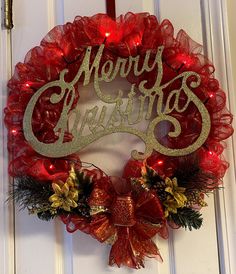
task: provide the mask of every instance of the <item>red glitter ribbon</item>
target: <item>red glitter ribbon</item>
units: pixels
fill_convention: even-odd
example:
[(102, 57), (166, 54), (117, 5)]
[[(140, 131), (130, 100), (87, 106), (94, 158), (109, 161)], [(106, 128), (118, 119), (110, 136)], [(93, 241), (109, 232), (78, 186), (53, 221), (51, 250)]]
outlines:
[(121, 178), (115, 177), (108, 177), (104, 175), (99, 179), (95, 180), (94, 187), (89, 200), (89, 204), (91, 208), (98, 208), (97, 213), (93, 214), (90, 226), (90, 234), (102, 243), (107, 241), (112, 243), (109, 262), (110, 265), (117, 264), (118, 266), (125, 265), (129, 267), (136, 268), (144, 267), (143, 261), (145, 257), (153, 257), (161, 259), (160, 254), (152, 239), (157, 233), (164, 238), (168, 237), (162, 206), (155, 192), (145, 189), (140, 185), (134, 185)]

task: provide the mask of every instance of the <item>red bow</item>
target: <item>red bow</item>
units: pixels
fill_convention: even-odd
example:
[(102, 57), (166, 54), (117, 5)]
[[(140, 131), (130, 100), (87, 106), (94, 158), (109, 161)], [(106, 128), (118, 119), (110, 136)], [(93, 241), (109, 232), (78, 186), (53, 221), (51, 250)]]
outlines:
[(145, 267), (143, 261), (145, 256), (150, 257), (161, 258), (160, 254), (155, 244), (152, 239), (157, 233), (164, 238), (168, 237), (162, 206), (155, 192), (145, 188), (140, 184), (133, 184), (121, 178), (102, 176), (95, 181), (93, 190), (89, 199), (89, 204), (91, 208), (92, 219), (90, 223), (90, 234), (101, 242), (107, 242), (112, 244), (109, 261), (110, 265), (116, 264), (120, 267), (122, 264), (133, 268)]

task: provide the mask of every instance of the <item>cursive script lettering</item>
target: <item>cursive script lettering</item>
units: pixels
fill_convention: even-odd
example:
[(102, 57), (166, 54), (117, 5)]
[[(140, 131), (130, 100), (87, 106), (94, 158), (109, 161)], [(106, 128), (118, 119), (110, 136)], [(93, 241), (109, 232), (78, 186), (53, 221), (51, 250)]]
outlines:
[[(91, 62), (91, 56), (92, 48), (88, 47), (81, 65), (74, 79), (70, 82), (65, 81), (65, 75), (69, 72), (66, 69), (61, 71), (59, 79), (48, 83), (42, 87), (33, 95), (28, 104), (24, 114), (23, 125), (24, 134), (26, 139), (38, 153), (50, 157), (62, 157), (76, 152), (84, 148), (93, 142), (106, 135), (119, 132), (129, 133), (135, 135), (143, 141), (146, 146), (144, 152), (132, 151), (133, 158), (138, 159), (143, 159), (147, 157), (155, 150), (167, 156), (180, 156), (189, 154), (201, 147), (208, 137), (210, 130), (210, 116), (205, 106), (192, 90), (196, 88), (200, 85), (200, 77), (197, 73), (190, 71), (185, 71), (166, 83), (162, 83), (163, 77), (163, 69), (162, 58), (163, 46), (158, 48), (155, 58), (151, 58), (151, 52), (148, 50), (141, 65), (140, 56), (125, 58), (118, 57), (116, 61), (108, 60), (101, 66), (101, 61), (104, 50), (104, 44), (99, 47), (93, 62)], [(158, 141), (155, 135), (155, 129), (158, 124), (163, 121), (169, 121), (173, 126), (174, 130), (167, 133), (171, 137), (178, 137), (181, 133), (181, 124), (175, 117), (171, 116), (172, 112), (182, 113), (188, 108), (190, 103), (194, 104), (201, 116), (202, 122), (202, 127), (198, 137), (193, 143), (184, 148), (170, 148), (166, 147)], [(37, 102), (44, 92), (53, 87), (59, 87), (60, 93), (53, 94), (50, 99), (51, 104), (56, 104), (63, 101), (63, 108), (61, 114), (54, 131), (59, 137), (55, 143), (47, 143), (40, 142), (34, 134), (32, 127), (32, 116)], [(102, 81), (108, 83), (113, 81), (117, 76), (124, 78), (131, 72), (138, 78), (142, 73), (156, 71), (155, 83), (150, 87), (146, 80), (141, 81), (137, 88), (139, 92), (136, 92), (134, 84), (132, 83), (126, 104), (124, 99), (123, 90), (118, 90), (113, 96), (105, 94), (102, 90), (101, 85)], [(98, 106), (95, 106), (91, 109), (87, 109), (83, 116), (77, 109), (71, 110), (71, 107), (75, 99), (75, 85), (83, 78), (82, 84), (86, 87), (92, 80), (95, 93), (104, 104), (100, 110)], [(74, 117), (70, 127), (73, 138), (70, 142), (63, 142), (69, 119), (72, 114)], [(164, 90), (172, 85), (176, 81), (181, 81), (180, 87), (169, 92), (167, 97), (164, 101)], [(135, 126), (143, 120), (149, 121), (146, 130), (139, 130)], [(185, 102), (180, 104), (180, 94), (185, 94), (186, 99)], [(107, 105), (113, 106), (112, 112), (108, 114)], [(134, 106), (135, 99), (139, 106)], [(89, 132), (84, 131), (87, 126)], [(134, 112), (137, 114), (133, 117)]]

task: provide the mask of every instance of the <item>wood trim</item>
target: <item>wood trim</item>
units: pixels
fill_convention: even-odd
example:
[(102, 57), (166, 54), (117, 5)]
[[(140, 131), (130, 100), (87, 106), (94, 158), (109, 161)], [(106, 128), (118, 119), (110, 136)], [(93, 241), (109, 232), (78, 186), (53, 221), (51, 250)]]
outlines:
[(154, 15), (158, 18), (159, 22), (161, 17), (160, 12), (160, 0), (153, 0), (154, 2)]
[(66, 23), (65, 21), (64, 14), (64, 0), (47, 0), (47, 11), (48, 27), (48, 31), (49, 31), (58, 25), (62, 25)]
[[(8, 164), (7, 139), (7, 132), (2, 119), (0, 119), (0, 132), (1, 136), (0, 141), (0, 147), (1, 151), (0, 155), (0, 214), (1, 218), (0, 225), (0, 273), (5, 274), (16, 274), (15, 265), (15, 240), (14, 231), (15, 227), (14, 218), (14, 205), (10, 202), (6, 202), (8, 197), (9, 187)], [(11, 69), (12, 65), (11, 54), (11, 31), (1, 29), (0, 32), (0, 88), (1, 92), (0, 103), (0, 110), (2, 114), (6, 104), (7, 98), (7, 82), (10, 77), (12, 73)], [(0, 15), (0, 21), (1, 19), (1, 13)]]
[(54, 26), (55, 28), (56, 22), (56, 14), (55, 9), (56, 11), (56, 5), (55, 0), (48, 0), (47, 3), (47, 14), (48, 24), (48, 28), (49, 32)]
[[(215, 66), (216, 70), (215, 76), (220, 82), (222, 88), (226, 91), (228, 100), (228, 107), (235, 117), (236, 111), (236, 103), (235, 93), (233, 87), (232, 65), (231, 60), (229, 38), (228, 24), (226, 0), (202, 0), (203, 21), (203, 25), (205, 28), (204, 44), (207, 45), (205, 49), (210, 60), (212, 60)], [(218, 249), (221, 274), (232, 274), (236, 273), (236, 263), (235, 259), (236, 253), (236, 244), (235, 240), (236, 228), (236, 198), (235, 167), (236, 161), (235, 157), (236, 149), (236, 137), (235, 135), (226, 142), (228, 147), (225, 153), (226, 160), (230, 162), (230, 168), (227, 172), (224, 178), (224, 188), (215, 194), (215, 200), (217, 227)], [(236, 128), (236, 124), (234, 120), (234, 128)]]

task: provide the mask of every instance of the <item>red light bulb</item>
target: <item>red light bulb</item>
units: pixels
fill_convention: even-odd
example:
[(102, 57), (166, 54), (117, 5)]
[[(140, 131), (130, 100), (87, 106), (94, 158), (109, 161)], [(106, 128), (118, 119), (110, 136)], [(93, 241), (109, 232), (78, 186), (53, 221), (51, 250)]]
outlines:
[(14, 136), (17, 134), (17, 130), (16, 129), (12, 129), (11, 132)]
[(192, 57), (188, 55), (183, 53), (179, 53), (176, 58), (178, 61), (183, 63), (187, 68), (191, 66), (194, 62), (192, 58), (190, 58)]
[(49, 167), (50, 170), (53, 170), (54, 169), (54, 165), (51, 164)]
[(163, 163), (162, 159), (161, 161), (160, 159), (157, 163), (158, 165), (162, 165)]
[(110, 36), (110, 32), (106, 32), (105, 35), (105, 37), (109, 37)]
[(213, 93), (209, 93), (209, 97), (211, 98), (215, 96), (214, 95)]

